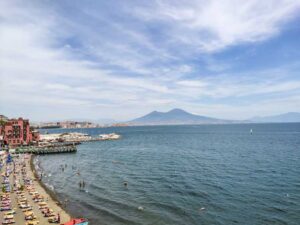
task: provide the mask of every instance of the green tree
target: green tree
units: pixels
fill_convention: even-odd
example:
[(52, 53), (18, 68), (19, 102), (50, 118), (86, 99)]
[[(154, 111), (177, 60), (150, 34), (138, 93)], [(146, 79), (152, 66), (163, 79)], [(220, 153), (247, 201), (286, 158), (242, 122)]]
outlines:
[(1, 119), (0, 122), (0, 126), (4, 126), (6, 123), (7, 122)]

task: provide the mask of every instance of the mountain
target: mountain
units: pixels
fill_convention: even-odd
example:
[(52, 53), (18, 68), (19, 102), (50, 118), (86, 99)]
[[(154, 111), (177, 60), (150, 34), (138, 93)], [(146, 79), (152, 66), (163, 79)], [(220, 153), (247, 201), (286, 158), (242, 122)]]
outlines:
[(211, 124), (226, 123), (230, 123), (234, 121), (218, 119), (209, 117), (192, 114), (185, 111), (181, 109), (173, 109), (173, 110), (166, 112), (162, 112), (154, 111), (146, 115), (136, 119), (129, 121), (128, 123), (132, 125), (167, 125), (186, 124)]
[(290, 112), (286, 113), (277, 115), (261, 117), (255, 117), (251, 119), (250, 120), (254, 122), (263, 122), (261, 123), (267, 122), (265, 123), (272, 122), (276, 123), (285, 122), (300, 122), (300, 113), (296, 112)]

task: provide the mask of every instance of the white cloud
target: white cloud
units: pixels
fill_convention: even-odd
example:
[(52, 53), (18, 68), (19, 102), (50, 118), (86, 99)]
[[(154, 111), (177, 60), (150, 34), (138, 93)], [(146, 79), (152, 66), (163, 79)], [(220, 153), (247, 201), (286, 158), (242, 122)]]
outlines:
[(147, 21), (155, 20), (153, 21), (162, 20), (169, 25), (167, 29), (169, 37), (186, 45), (194, 46), (203, 51), (209, 52), (219, 50), (231, 45), (247, 42), (254, 42), (264, 40), (276, 34), (282, 29), (282, 25), (299, 13), (300, 5), (300, 0), (267, 0), (263, 1), (257, 0), (242, 1), (238, 0), (228, 0), (222, 1), (216, 0), (206, 1), (202, 0), (184, 1), (162, 0), (158, 0), (154, 8), (137, 8), (136, 14)]
[[(112, 21), (111, 25), (121, 38), (114, 40), (103, 35), (85, 24), (79, 24), (58, 14), (50, 7), (39, 4), (27, 3), (25, 8), (13, 1), (1, 1), (0, 8), (8, 10), (1, 10), (0, 49), (0, 103), (2, 112), (10, 114), (16, 106), (22, 111), (34, 118), (45, 119), (52, 116), (53, 110), (63, 118), (77, 117), (74, 113), (83, 114), (87, 117), (114, 117), (118, 120), (125, 120), (156, 109), (160, 110), (175, 107), (184, 107), (192, 111), (221, 117), (220, 112), (227, 118), (235, 110), (247, 115), (254, 106), (252, 102), (246, 107), (221, 102), (225, 98), (238, 98), (247, 102), (246, 98), (258, 95), (269, 95), (272, 103), (294, 109), (300, 87), (299, 79), (272, 78), (273, 71), (258, 71), (259, 75), (247, 74), (221, 74), (222, 69), (229, 66), (220, 64), (208, 57), (206, 64), (216, 73), (212, 76), (201, 76), (196, 69), (183, 55), (193, 55), (197, 48), (205, 52), (216, 51), (237, 43), (259, 41), (271, 36), (279, 32), (281, 23), (286, 21), (298, 8), (298, 1), (282, 1), (276, 4), (271, 1), (264, 2), (262, 8), (258, 7), (261, 3), (251, 0), (237, 9), (240, 4), (236, 1), (226, 1), (222, 4), (215, 0), (208, 4), (199, 4), (195, 1), (191, 1), (187, 4), (159, 1), (156, 8), (143, 8), (138, 15), (150, 23), (155, 20), (166, 24), (165, 37), (171, 38), (156, 45), (156, 40), (151, 40), (151, 35), (138, 29), (130, 29)], [(84, 43), (79, 48), (63, 41), (73, 35)], [(281, 69), (280, 74), (289, 73), (291, 69)], [(193, 50), (182, 48), (182, 44), (191, 46)], [(291, 95), (295, 96), (290, 101), (285, 97)], [(276, 107), (266, 103), (272, 109)], [(283, 95), (278, 99), (277, 94)], [(264, 108), (261, 112), (268, 112)]]
[[(240, 73), (233, 77), (228, 75), (223, 75), (199, 79), (181, 80), (177, 82), (177, 91), (190, 98), (191, 99), (199, 99), (203, 98), (208, 97), (215, 99), (234, 98), (242, 98), (251, 97), (259, 95), (268, 95), (271, 97), (277, 94), (285, 95), (290, 93), (297, 92), (300, 94), (300, 82), (296, 79), (291, 80), (287, 80), (283, 77), (280, 78), (276, 77), (270, 77), (273, 70), (267, 71), (254, 72), (254, 76), (249, 76), (248, 72), (247, 74)], [(290, 73), (290, 71), (281, 69), (281, 74), (286, 74)]]

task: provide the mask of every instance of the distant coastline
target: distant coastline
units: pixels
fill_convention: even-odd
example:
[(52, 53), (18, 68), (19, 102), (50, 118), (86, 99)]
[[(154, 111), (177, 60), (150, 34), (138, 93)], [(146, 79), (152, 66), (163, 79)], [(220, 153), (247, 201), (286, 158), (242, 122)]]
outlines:
[(212, 124), (234, 124), (257, 123), (271, 123), (276, 122), (274, 123), (289, 122), (300, 122), (300, 113), (287, 113), (273, 116), (263, 117), (256, 117), (249, 119), (241, 120), (231, 119), (233, 120), (226, 119), (222, 119), (205, 116), (190, 113), (181, 109), (176, 108), (166, 112), (162, 112), (154, 111), (143, 116), (132, 120), (128, 122), (128, 125), (189, 125)]
[(126, 123), (119, 123), (106, 125), (94, 124), (90, 122), (83, 123), (79, 122), (74, 122), (66, 124), (67, 123), (61, 122), (55, 122), (54, 124), (52, 123), (42, 123), (39, 125), (34, 125), (33, 127), (37, 129), (74, 129), (89, 128), (93, 128), (118, 127), (124, 127), (129, 125)]
[[(300, 123), (300, 121), (298, 122), (262, 122), (252, 121), (254, 122), (248, 121), (249, 122), (235, 121), (237, 122), (227, 123), (197, 123), (193, 124), (193, 123), (171, 124), (129, 124), (125, 127), (130, 127), (149, 126), (187, 126), (191, 126), (200, 125), (198, 126), (205, 125), (225, 125), (244, 124), (287, 124)], [(54, 129), (65, 130), (71, 130), (86, 129), (105, 128), (112, 128), (116, 126), (102, 126), (104, 127), (86, 128), (64, 128), (60, 127), (56, 128), (37, 128), (40, 130)]]
[(35, 125), (34, 127), (38, 129), (65, 129), (98, 128), (118, 127), (137, 126), (150, 126), (173, 125), (197, 125), (220, 124), (239, 124), (272, 123), (295, 123), (300, 122), (300, 113), (296, 112), (290, 112), (282, 114), (270, 116), (258, 116), (247, 119), (242, 120), (234, 119), (223, 119), (206, 116), (199, 115), (190, 113), (181, 109), (173, 109), (167, 112), (162, 112), (154, 111), (147, 114), (138, 118), (123, 122), (119, 122), (103, 124), (100, 124), (88, 121), (72, 121), (50, 122), (43, 122)]

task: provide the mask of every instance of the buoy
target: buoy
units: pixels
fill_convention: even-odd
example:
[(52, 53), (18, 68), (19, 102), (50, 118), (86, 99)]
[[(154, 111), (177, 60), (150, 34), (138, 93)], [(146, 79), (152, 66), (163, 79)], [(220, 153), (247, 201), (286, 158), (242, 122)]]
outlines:
[(143, 211), (144, 209), (141, 205), (140, 207), (139, 205), (138, 210)]

